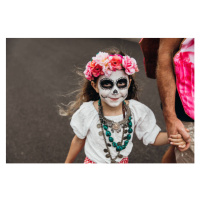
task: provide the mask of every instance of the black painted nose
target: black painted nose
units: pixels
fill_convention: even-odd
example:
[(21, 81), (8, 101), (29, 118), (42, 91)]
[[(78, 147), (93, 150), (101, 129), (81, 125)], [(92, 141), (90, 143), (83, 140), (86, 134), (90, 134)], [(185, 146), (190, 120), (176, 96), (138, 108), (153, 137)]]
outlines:
[(117, 94), (119, 92), (115, 89), (113, 92), (113, 94)]

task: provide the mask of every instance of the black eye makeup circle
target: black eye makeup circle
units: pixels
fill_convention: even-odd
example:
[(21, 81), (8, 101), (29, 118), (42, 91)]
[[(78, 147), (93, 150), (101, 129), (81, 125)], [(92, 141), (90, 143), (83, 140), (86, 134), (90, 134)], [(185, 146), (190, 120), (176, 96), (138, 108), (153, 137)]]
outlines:
[(128, 82), (126, 78), (121, 78), (117, 80), (116, 84), (119, 89), (122, 89), (127, 87), (127, 84)]
[(100, 85), (102, 89), (112, 89), (114, 85), (114, 82), (112, 80), (108, 79), (103, 79), (100, 81)]

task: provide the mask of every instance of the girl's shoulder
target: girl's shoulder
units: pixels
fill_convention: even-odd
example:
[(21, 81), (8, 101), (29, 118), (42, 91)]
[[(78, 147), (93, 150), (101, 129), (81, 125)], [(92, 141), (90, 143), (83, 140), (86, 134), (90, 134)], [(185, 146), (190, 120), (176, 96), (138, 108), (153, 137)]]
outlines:
[(141, 115), (148, 113), (151, 109), (144, 104), (136, 100), (132, 99), (127, 101), (129, 101), (129, 106), (132, 112), (140, 114), (143, 114)]
[(84, 102), (77, 111), (73, 114), (70, 124), (74, 132), (80, 139), (84, 139), (86, 136), (88, 132), (89, 128), (93, 121), (93, 120), (97, 118), (98, 113), (94, 107), (93, 102), (94, 101), (89, 101), (91, 102)]
[(96, 111), (95, 107), (94, 106), (95, 101), (94, 103), (94, 101), (90, 101), (88, 102), (83, 102), (83, 103), (80, 107), (79, 109), (88, 110), (94, 111), (92, 110)]
[(129, 105), (129, 106), (134, 107), (140, 109), (148, 108), (146, 105), (136, 100), (132, 99), (130, 99), (129, 101), (128, 99)]
[(94, 101), (90, 101), (88, 102), (84, 102), (80, 107), (74, 114), (73, 116), (76, 115), (80, 115), (85, 118), (89, 117), (93, 117), (94, 115), (98, 114), (98, 113), (94, 106)]

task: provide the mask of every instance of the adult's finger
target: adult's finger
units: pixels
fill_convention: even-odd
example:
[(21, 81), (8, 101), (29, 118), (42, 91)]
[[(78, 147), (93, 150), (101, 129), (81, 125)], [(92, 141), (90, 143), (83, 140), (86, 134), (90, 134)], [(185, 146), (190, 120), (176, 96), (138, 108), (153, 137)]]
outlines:
[(190, 143), (191, 138), (190, 137), (189, 133), (183, 128), (179, 129), (178, 128), (178, 133), (182, 135), (183, 139), (188, 143)]
[(183, 151), (187, 151), (185, 150), (189, 149), (190, 145), (190, 141), (189, 143), (186, 143), (186, 147), (183, 148), (179, 148), (178, 146), (178, 150), (182, 152)]
[(177, 135), (170, 135), (170, 138), (175, 139), (181, 138), (183, 137), (179, 134), (175, 134)]
[(185, 148), (186, 146), (186, 144), (182, 144), (184, 145), (180, 145), (177, 147), (181, 148)]

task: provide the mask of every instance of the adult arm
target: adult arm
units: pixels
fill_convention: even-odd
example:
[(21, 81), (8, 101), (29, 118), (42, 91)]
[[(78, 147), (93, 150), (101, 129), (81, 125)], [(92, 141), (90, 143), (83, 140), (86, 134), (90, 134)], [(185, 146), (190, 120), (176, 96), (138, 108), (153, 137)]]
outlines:
[(180, 133), (187, 144), (185, 148), (181, 150), (185, 150), (189, 148), (190, 142), (190, 137), (186, 130), (185, 129), (183, 124), (177, 117), (175, 111), (175, 99), (176, 87), (174, 70), (173, 59), (174, 54), (180, 45), (183, 39), (181, 38), (161, 38), (160, 40), (160, 44), (158, 52), (157, 74), (157, 83), (160, 96), (163, 108), (163, 113), (166, 125), (168, 135), (170, 138), (170, 135)]
[(78, 154), (84, 146), (85, 142), (85, 139), (81, 139), (79, 138), (75, 135), (71, 143), (71, 145), (69, 151), (69, 152), (65, 161), (65, 163), (72, 163), (75, 159)]

